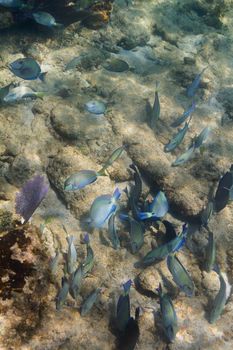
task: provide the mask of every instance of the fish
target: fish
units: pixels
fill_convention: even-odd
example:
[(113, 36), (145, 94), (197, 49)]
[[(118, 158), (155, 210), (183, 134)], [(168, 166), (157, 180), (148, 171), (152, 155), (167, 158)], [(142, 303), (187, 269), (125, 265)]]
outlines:
[(169, 270), (172, 275), (173, 279), (176, 284), (180, 289), (182, 291), (187, 295), (185, 296), (192, 297), (194, 294), (194, 289), (195, 287), (191, 277), (187, 271), (176, 256), (175, 254), (169, 254), (167, 258), (167, 266)]
[(77, 300), (78, 295), (81, 288), (82, 283), (84, 276), (83, 267), (81, 263), (72, 275), (69, 288), (69, 292), (73, 299)]
[(214, 210), (217, 212), (219, 212), (225, 208), (229, 201), (230, 200), (231, 190), (233, 187), (233, 165), (232, 165), (229, 171), (224, 174), (220, 180), (215, 194), (214, 201)]
[(134, 172), (134, 179), (135, 185), (134, 183), (133, 191), (131, 191), (131, 195), (132, 195), (135, 202), (138, 203), (139, 200), (141, 196), (142, 192), (142, 181), (140, 173), (136, 165), (135, 164), (131, 164), (130, 167)]
[(188, 97), (194, 97), (195, 94), (200, 84), (201, 78), (204, 72), (208, 67), (208, 66), (204, 68), (203, 68), (201, 72), (197, 75), (193, 81), (188, 87), (186, 92)]
[(129, 70), (130, 68), (127, 62), (121, 59), (115, 58), (111, 58), (111, 60), (107, 63), (103, 64), (103, 67), (107, 70), (112, 72), (116, 72), (120, 73), (121, 72), (125, 72)]
[(149, 252), (142, 258), (141, 263), (144, 266), (148, 266), (153, 264), (165, 258), (171, 253), (175, 252), (182, 248), (185, 243), (188, 229), (186, 224), (184, 224), (183, 227), (182, 232), (177, 236), (167, 243), (161, 245), (153, 249)]
[(94, 265), (94, 254), (93, 250), (90, 245), (89, 235), (87, 234), (85, 234), (84, 241), (86, 245), (87, 252), (87, 256), (86, 256), (85, 260), (82, 265), (83, 267), (83, 274), (86, 275), (91, 271)]
[(161, 314), (162, 318), (162, 323), (164, 330), (166, 336), (169, 342), (173, 342), (175, 340), (176, 334), (178, 330), (178, 324), (176, 312), (173, 305), (172, 301), (168, 295), (169, 294), (167, 294), (163, 292), (161, 284), (159, 284), (159, 288), (157, 290), (159, 295), (160, 307)]
[(75, 57), (69, 61), (66, 65), (64, 70), (67, 71), (75, 68), (80, 64), (81, 64), (84, 57), (84, 55), (80, 55), (80, 56)]
[(99, 295), (102, 290), (101, 288), (98, 288), (92, 292), (84, 302), (82, 306), (81, 307), (81, 315), (82, 317), (86, 315), (92, 308), (93, 306), (96, 302)]
[(173, 167), (179, 166), (183, 164), (189, 160), (192, 156), (194, 152), (195, 148), (195, 147), (193, 144), (189, 149), (179, 156), (177, 158), (172, 164)]
[(160, 117), (160, 103), (158, 94), (159, 84), (160, 83), (156, 82), (155, 96), (153, 105), (149, 114), (150, 118), (150, 127), (154, 130), (157, 125), (157, 123)]
[(205, 256), (205, 269), (207, 272), (211, 272), (213, 269), (215, 265), (216, 252), (216, 248), (215, 243), (213, 232), (209, 231), (208, 242), (207, 247), (206, 245)]
[(178, 131), (178, 132), (169, 142), (169, 143), (164, 146), (164, 151), (166, 152), (170, 152), (174, 150), (180, 145), (184, 138), (189, 128), (189, 123), (185, 123), (184, 127)]
[(36, 11), (38, 12), (33, 12), (32, 15), (33, 19), (39, 24), (49, 27), (62, 26), (61, 24), (57, 23), (55, 19), (50, 13), (41, 11)]
[(89, 101), (84, 105), (86, 110), (91, 113), (94, 114), (99, 115), (103, 115), (105, 112), (106, 111), (106, 107), (104, 103), (100, 101), (94, 100), (90, 100), (92, 101)]
[(64, 183), (64, 190), (67, 191), (74, 191), (82, 189), (88, 185), (96, 181), (98, 176), (100, 175), (99, 172), (94, 171), (90, 170), (82, 170), (78, 172), (74, 174), (73, 174), (66, 179)]
[(0, 6), (1, 6), (9, 8), (15, 8), (19, 9), (20, 8), (24, 6), (22, 5), (24, 5), (22, 0), (0, 0)]
[(219, 291), (214, 300), (210, 314), (209, 321), (211, 324), (215, 323), (220, 317), (231, 293), (231, 286), (228, 281), (227, 275), (225, 273), (221, 273), (218, 266), (215, 267), (216, 271), (219, 275), (220, 287)]
[(118, 236), (115, 224), (115, 214), (113, 213), (110, 217), (108, 221), (108, 235), (114, 249), (116, 249), (116, 250), (120, 248), (120, 243), (119, 236)]
[(169, 221), (165, 220), (162, 221), (162, 222), (166, 229), (165, 239), (166, 243), (167, 243), (173, 239), (177, 237), (176, 232), (173, 226)]
[(116, 325), (117, 329), (121, 332), (124, 332), (126, 328), (130, 318), (130, 300), (129, 296), (130, 288), (132, 284), (132, 282), (133, 281), (129, 280), (127, 282), (123, 284), (123, 287), (124, 291), (120, 296), (117, 303), (116, 318)]
[(112, 165), (122, 154), (125, 149), (125, 147), (123, 146), (120, 147), (114, 150), (110, 156), (104, 164), (100, 171), (97, 173), (101, 174), (104, 174), (106, 169)]
[(214, 201), (209, 201), (207, 204), (206, 208), (202, 211), (201, 216), (201, 222), (204, 227), (207, 227), (208, 225), (208, 223), (212, 215), (214, 207), (213, 202)]
[(62, 280), (62, 286), (58, 293), (57, 297), (56, 298), (56, 308), (58, 311), (61, 310), (61, 309), (65, 302), (67, 298), (69, 290), (69, 282), (67, 278), (65, 277), (63, 277)]
[(69, 274), (73, 273), (75, 269), (75, 267), (77, 260), (77, 253), (76, 249), (74, 245), (74, 236), (67, 236), (68, 247), (67, 258), (67, 270)]
[(40, 66), (33, 58), (21, 58), (9, 64), (9, 68), (13, 74), (25, 80), (34, 80), (38, 78), (43, 81), (47, 72), (43, 72), (42, 74)]
[(45, 94), (44, 92), (38, 92), (34, 91), (30, 88), (25, 86), (19, 86), (10, 90), (8, 93), (4, 98), (4, 102), (9, 103), (20, 101), (20, 100), (28, 98), (38, 98), (43, 99), (43, 98)]
[(107, 221), (111, 214), (115, 212), (117, 207), (117, 201), (120, 197), (121, 193), (117, 187), (116, 189), (113, 194), (114, 195), (102, 195), (96, 198), (92, 204), (90, 210), (90, 215), (88, 221), (92, 227), (99, 228), (101, 228), (105, 223)]
[(196, 148), (200, 148), (205, 141), (206, 141), (209, 136), (211, 132), (211, 128), (209, 127), (205, 127), (200, 133), (194, 140), (194, 147)]
[(10, 90), (14, 85), (15, 84), (11, 83), (1, 88), (0, 89), (0, 106), (4, 101), (5, 96), (7, 96)]
[(55, 275), (56, 273), (56, 271), (58, 266), (60, 255), (59, 251), (57, 251), (55, 255), (50, 261), (49, 265), (49, 269), (52, 275)]
[(160, 218), (165, 216), (169, 209), (169, 207), (167, 199), (165, 193), (161, 191), (159, 191), (151, 203), (149, 203), (148, 208), (148, 212), (139, 212), (138, 217), (139, 215), (140, 220), (143, 220), (151, 218)]
[(127, 324), (123, 333), (124, 334), (120, 334), (118, 345), (117, 349), (122, 350), (134, 350), (138, 341), (140, 334), (140, 332), (138, 322), (140, 313), (140, 309), (138, 306), (135, 311), (135, 318), (131, 317), (130, 318)]
[(180, 117), (174, 121), (171, 125), (173, 127), (177, 127), (181, 125), (190, 115), (192, 113), (193, 113), (196, 107), (196, 105), (195, 101), (193, 101), (191, 106), (185, 111), (184, 112), (181, 117)]
[(145, 230), (144, 226), (133, 218), (127, 215), (122, 214), (121, 213), (120, 218), (124, 220), (128, 220), (130, 224), (130, 233), (129, 231), (130, 237), (130, 242), (132, 254), (134, 254), (138, 252), (144, 243), (144, 234)]

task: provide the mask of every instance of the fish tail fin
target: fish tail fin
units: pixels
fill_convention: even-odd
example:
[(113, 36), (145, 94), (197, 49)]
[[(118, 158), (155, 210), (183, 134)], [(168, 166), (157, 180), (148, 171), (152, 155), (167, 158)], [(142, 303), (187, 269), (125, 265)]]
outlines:
[(138, 215), (139, 219), (142, 220), (148, 219), (152, 217), (153, 215), (153, 213), (147, 212), (139, 212)]
[(219, 276), (220, 274), (220, 268), (218, 264), (219, 263), (215, 263), (213, 267), (213, 271), (215, 271)]
[(129, 216), (126, 214), (120, 213), (119, 216), (120, 219), (124, 221), (127, 220), (129, 220)]
[(70, 235), (72, 236), (68, 235), (66, 239), (67, 239), (68, 244), (71, 245), (74, 241), (74, 236)]
[(58, 28), (62, 28), (60, 29), (64, 28), (64, 25), (61, 23), (55, 23), (55, 26)]
[(132, 284), (133, 283), (131, 279), (129, 280), (125, 283), (123, 284), (124, 292), (127, 296), (128, 292), (129, 294), (130, 288)]
[(107, 167), (103, 166), (97, 173), (97, 176), (107, 176), (106, 171)]
[(37, 92), (36, 95), (37, 97), (43, 100), (43, 98), (45, 95), (45, 93), (43, 92)]
[(158, 93), (159, 89), (160, 83), (159, 81), (156, 81), (155, 89), (155, 93)]
[(120, 198), (121, 194), (120, 190), (118, 189), (120, 188), (116, 188), (113, 194), (113, 200), (116, 201)]
[(163, 292), (162, 289), (162, 285), (163, 284), (159, 283), (159, 287), (157, 288), (156, 289), (157, 293), (158, 291), (159, 296), (162, 296)]
[(40, 73), (39, 78), (42, 82), (45, 82), (45, 77), (47, 73), (48, 72), (42, 72), (44, 73)]
[(85, 244), (89, 244), (90, 242), (89, 234), (87, 233), (85, 233), (84, 238), (83, 240)]

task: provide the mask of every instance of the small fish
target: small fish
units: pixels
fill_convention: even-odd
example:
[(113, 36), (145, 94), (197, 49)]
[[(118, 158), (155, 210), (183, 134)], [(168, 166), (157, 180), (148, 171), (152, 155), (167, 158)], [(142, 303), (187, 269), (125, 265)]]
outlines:
[(75, 271), (72, 275), (70, 284), (69, 291), (70, 294), (76, 301), (81, 287), (84, 275), (83, 271), (83, 267), (80, 263), (80, 265)]
[(212, 201), (209, 201), (205, 209), (202, 211), (201, 216), (201, 222), (204, 227), (207, 227), (208, 225), (208, 223), (212, 215), (214, 206)]
[(106, 107), (104, 103), (100, 101), (95, 100), (91, 100), (85, 104), (85, 109), (89, 112), (93, 114), (99, 115), (103, 115), (105, 113), (106, 109)]
[(195, 148), (194, 144), (193, 146), (192, 146), (185, 152), (179, 156), (177, 158), (172, 164), (173, 167), (182, 165), (183, 164), (189, 160), (192, 156), (194, 152)]
[(143, 220), (151, 218), (161, 218), (165, 216), (168, 211), (169, 207), (167, 199), (164, 192), (160, 191), (159, 191), (152, 202), (148, 206), (148, 212), (141, 212), (138, 214), (141, 221), (142, 220)]
[(190, 97), (194, 97), (195, 94), (197, 89), (198, 89), (201, 79), (202, 75), (204, 72), (208, 67), (208, 66), (204, 68), (203, 69), (195, 78), (193, 82), (192, 82), (190, 86), (188, 86), (187, 91), (187, 96)]
[(117, 303), (116, 320), (116, 324), (117, 328), (120, 332), (124, 332), (129, 321), (130, 317), (130, 300), (129, 296), (130, 288), (132, 284), (132, 282), (133, 281), (129, 280), (124, 284), (123, 283), (124, 292), (125, 293), (121, 294), (119, 298)]
[(17, 77), (19, 77), (25, 80), (34, 80), (38, 78), (43, 81), (44, 81), (45, 76), (46, 72), (42, 73), (41, 70), (40, 65), (32, 58), (21, 58), (9, 64), (9, 68), (13, 74), (14, 73)]
[(20, 100), (28, 98), (39, 98), (43, 99), (43, 98), (45, 94), (44, 92), (36, 92), (31, 89), (31, 88), (24, 86), (19, 86), (10, 90), (6, 96), (3, 98), (4, 102), (8, 103), (20, 101)]
[(59, 251), (57, 251), (55, 255), (50, 261), (49, 265), (49, 269), (52, 275), (55, 275), (56, 273), (59, 261), (60, 255)]
[(120, 217), (121, 219), (125, 220), (125, 219), (129, 221), (130, 225), (130, 233), (129, 231), (130, 237), (130, 241), (132, 254), (134, 254), (138, 252), (144, 243), (144, 234), (145, 230), (142, 224), (131, 217), (130, 216), (121, 214)]
[(181, 125), (190, 115), (192, 113), (193, 113), (196, 107), (195, 101), (193, 101), (191, 106), (182, 114), (182, 116), (175, 120), (171, 125), (173, 127), (177, 127)]
[(79, 190), (96, 181), (99, 174), (98, 172), (90, 170), (82, 170), (78, 172), (74, 174), (73, 174), (66, 179), (64, 185), (64, 190), (67, 191), (72, 191)]
[(97, 299), (99, 295), (102, 290), (101, 288), (97, 288), (96, 290), (92, 292), (84, 302), (81, 308), (81, 316), (85, 316), (91, 309), (97, 300)]
[(205, 269), (207, 272), (211, 272), (213, 269), (215, 265), (216, 249), (214, 237), (213, 232), (209, 231), (208, 243), (206, 247), (205, 256)]
[(220, 289), (213, 302), (212, 310), (211, 310), (209, 322), (212, 324), (216, 322), (219, 319), (222, 312), (230, 295), (231, 291), (231, 286), (228, 281), (227, 275), (225, 273), (221, 273), (217, 265), (216, 270), (217, 274), (218, 272), (220, 284)]
[(230, 192), (233, 187), (233, 166), (231, 166), (230, 171), (226, 172), (222, 177), (219, 182), (218, 187), (215, 194), (214, 201), (214, 209), (216, 212), (220, 212), (227, 205), (230, 198), (231, 192)]
[(110, 217), (108, 221), (108, 232), (109, 238), (112, 244), (113, 248), (117, 250), (118, 249), (120, 248), (120, 243), (116, 228), (115, 223), (115, 214), (113, 213)]
[(90, 213), (90, 217), (88, 221), (89, 221), (92, 227), (99, 228), (103, 226), (106, 221), (107, 221), (111, 214), (115, 212), (117, 207), (117, 201), (120, 197), (121, 193), (117, 187), (116, 189), (113, 194), (114, 195), (102, 195), (96, 198), (92, 204), (91, 206)]
[(104, 164), (100, 171), (97, 173), (101, 174), (104, 174), (106, 169), (112, 165), (121, 155), (125, 149), (125, 148), (126, 147), (122, 146), (118, 148), (113, 151), (113, 152)]
[(200, 148), (205, 141), (206, 141), (210, 134), (211, 130), (211, 128), (209, 127), (205, 127), (207, 128), (204, 128), (201, 132), (194, 140), (194, 147), (196, 148)]
[(180, 289), (182, 291), (186, 294), (186, 296), (192, 297), (194, 294), (194, 284), (189, 274), (179, 260), (175, 255), (176, 254), (169, 254), (167, 258), (167, 266), (169, 270), (172, 275), (174, 281)]
[(132, 192), (131, 190), (131, 195), (132, 195), (135, 202), (138, 203), (139, 200), (141, 196), (142, 192), (142, 181), (140, 173), (136, 165), (135, 164), (131, 164), (130, 167), (134, 172), (134, 180), (135, 184), (134, 184)]
[(120, 334), (119, 341), (117, 349), (122, 350), (134, 350), (138, 341), (140, 334), (140, 332), (138, 322), (140, 313), (140, 309), (138, 306), (135, 311), (135, 318), (131, 317), (130, 318), (127, 324), (123, 333), (124, 334)]
[(185, 223), (183, 226), (182, 232), (177, 236), (173, 239), (167, 243), (161, 245), (155, 248), (146, 254), (143, 258), (141, 262), (143, 266), (148, 266), (161, 260), (165, 258), (171, 253), (175, 252), (182, 248), (182, 247), (185, 243), (186, 238), (187, 234), (187, 226)]
[(39, 11), (37, 12), (32, 13), (32, 14), (33, 19), (39, 24), (49, 27), (62, 26), (61, 24), (57, 23), (56, 22), (55, 18), (49, 13), (41, 11)]
[(68, 282), (67, 278), (63, 277), (62, 280), (62, 286), (58, 293), (57, 297), (56, 298), (56, 309), (59, 311), (61, 309), (65, 302), (67, 298), (69, 290), (69, 280)]
[(178, 131), (178, 133), (171, 139), (169, 143), (164, 146), (164, 151), (166, 152), (170, 152), (174, 150), (180, 145), (184, 138), (189, 128), (189, 123), (185, 123), (184, 127)]
[(7, 96), (9, 92), (9, 90), (15, 85), (12, 83), (9, 84), (1, 88), (0, 89), (0, 106), (2, 102), (3, 104), (5, 96)]
[(130, 68), (127, 62), (121, 59), (116, 58), (112, 58), (109, 62), (104, 64), (103, 66), (106, 70), (114, 72), (119, 72), (117, 73), (128, 71)]
[(67, 261), (67, 270), (69, 274), (73, 273), (75, 269), (75, 267), (77, 260), (77, 253), (76, 249), (74, 245), (74, 236), (69, 236), (66, 238), (68, 243)]
[(160, 116), (160, 103), (158, 94), (159, 84), (160, 83), (156, 82), (156, 86), (154, 102), (153, 105), (151, 109), (150, 116), (150, 125), (152, 129), (155, 129)]
[(94, 253), (90, 245), (89, 235), (87, 234), (85, 234), (84, 241), (86, 245), (87, 251), (87, 255), (85, 259), (85, 260), (82, 265), (83, 265), (83, 274), (86, 275), (91, 271), (94, 265)]
[(168, 295), (168, 294), (163, 293), (161, 284), (159, 284), (159, 288), (157, 290), (159, 294), (160, 305), (160, 309), (161, 311), (163, 328), (167, 338), (171, 343), (175, 340), (176, 334), (178, 330), (178, 326), (177, 317), (172, 301)]
[(65, 67), (65, 71), (67, 71), (75, 68), (80, 64), (81, 64), (84, 57), (85, 57), (84, 55), (80, 55), (80, 56), (75, 57), (68, 62)]

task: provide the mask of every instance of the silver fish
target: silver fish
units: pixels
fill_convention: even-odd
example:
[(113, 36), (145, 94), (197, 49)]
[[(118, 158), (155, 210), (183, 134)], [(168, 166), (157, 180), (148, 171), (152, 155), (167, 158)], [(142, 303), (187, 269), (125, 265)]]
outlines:
[(187, 96), (189, 97), (193, 97), (195, 94), (197, 89), (198, 89), (201, 79), (202, 75), (204, 72), (208, 67), (208, 66), (206, 67), (196, 76), (194, 80), (191, 84), (192, 85), (188, 86), (187, 91)]
[(210, 272), (213, 268), (215, 264), (216, 249), (214, 237), (213, 232), (209, 231), (208, 243), (206, 248), (205, 265), (205, 270), (208, 272)]
[(96, 301), (102, 289), (100, 288), (98, 288), (90, 294), (83, 304), (81, 308), (81, 316), (85, 316), (91, 309)]
[(69, 274), (73, 273), (75, 269), (75, 267), (77, 260), (77, 253), (76, 249), (74, 245), (74, 238), (73, 236), (69, 236), (66, 238), (68, 243), (67, 261), (67, 269)]
[(194, 144), (195, 148), (197, 148), (201, 147), (204, 142), (206, 141), (209, 136), (211, 132), (211, 128), (209, 127), (205, 127), (207, 128), (204, 128), (196, 138), (195, 137)]
[(56, 271), (58, 266), (60, 255), (59, 251), (57, 251), (55, 255), (51, 260), (49, 266), (50, 271), (52, 275), (56, 274)]
[(62, 286), (58, 293), (57, 297), (56, 298), (56, 309), (59, 311), (61, 309), (65, 302), (67, 298), (69, 290), (69, 280), (68, 282), (67, 278), (63, 277), (62, 280)]
[(184, 138), (187, 132), (189, 127), (189, 123), (185, 123), (185, 126), (181, 129), (178, 132), (171, 140), (168, 144), (165, 145), (164, 150), (166, 152), (170, 152), (174, 150), (180, 145)]
[(85, 105), (85, 109), (89, 112), (93, 114), (99, 115), (103, 115), (105, 112), (106, 111), (106, 107), (104, 103), (100, 101), (94, 100), (90, 100), (92, 101), (88, 101)]
[(44, 26), (51, 27), (58, 26), (62, 26), (61, 24), (57, 23), (56, 22), (55, 18), (49, 13), (41, 11), (37, 11), (37, 12), (32, 13), (32, 16), (35, 21), (39, 24), (43, 25)]
[(177, 158), (172, 164), (173, 167), (181, 165), (188, 161), (192, 156), (194, 152), (195, 148), (194, 144), (193, 146), (192, 146), (185, 152), (179, 156)]
[(69, 291), (72, 297), (76, 300), (80, 290), (82, 283), (84, 275), (83, 270), (82, 264), (80, 264), (80, 265), (75, 271), (73, 274), (71, 279)]
[(211, 310), (209, 322), (212, 324), (216, 322), (219, 319), (222, 312), (230, 295), (231, 291), (231, 286), (228, 281), (227, 275), (225, 273), (221, 273), (218, 267), (217, 266), (216, 271), (219, 275), (220, 287), (220, 289), (218, 293), (213, 302), (212, 310)]
[(8, 103), (11, 102), (15, 102), (19, 101), (23, 99), (30, 98), (43, 98), (45, 94), (44, 92), (36, 92), (31, 89), (31, 88), (24, 86), (19, 86), (10, 90), (7, 95), (3, 98), (3, 101)]
[(108, 221), (108, 234), (112, 244), (113, 248), (117, 250), (118, 249), (120, 248), (120, 243), (116, 228), (115, 223), (115, 214), (113, 213), (110, 217)]

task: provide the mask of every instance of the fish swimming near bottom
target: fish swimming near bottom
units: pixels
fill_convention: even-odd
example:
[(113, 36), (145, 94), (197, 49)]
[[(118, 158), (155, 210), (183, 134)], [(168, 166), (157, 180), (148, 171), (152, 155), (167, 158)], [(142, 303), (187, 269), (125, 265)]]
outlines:
[(212, 324), (216, 322), (220, 317), (221, 313), (222, 313), (224, 308), (231, 293), (231, 286), (228, 281), (227, 275), (225, 273), (221, 273), (217, 265), (216, 270), (219, 276), (220, 286), (220, 287), (219, 291), (215, 298), (213, 302), (212, 309), (210, 313), (210, 315), (209, 322)]
[(192, 105), (182, 114), (182, 116), (175, 120), (171, 125), (173, 127), (177, 127), (181, 125), (190, 115), (194, 110), (195, 110), (196, 106), (195, 102), (193, 101)]
[(138, 321), (139, 319), (140, 309), (138, 306), (135, 311), (135, 318), (131, 317), (130, 318), (127, 324), (124, 332), (120, 335), (117, 349), (120, 350), (134, 350), (137, 344), (140, 334), (139, 326)]
[(195, 146), (193, 144), (188, 150), (179, 156), (177, 158), (172, 164), (173, 167), (178, 166), (179, 166), (185, 163), (192, 157), (195, 150)]
[(62, 280), (62, 286), (58, 293), (57, 297), (56, 298), (56, 309), (59, 311), (61, 309), (65, 302), (67, 298), (69, 290), (69, 282), (67, 278), (65, 277), (63, 277)]
[(36, 11), (38, 12), (33, 12), (32, 15), (33, 19), (39, 24), (49, 27), (62, 26), (61, 24), (57, 23), (54, 17), (49, 13), (42, 11)]
[(86, 275), (91, 271), (94, 265), (94, 254), (93, 250), (90, 245), (89, 235), (87, 233), (84, 238), (84, 241), (86, 245), (87, 253), (86, 257), (82, 265), (83, 267), (83, 274)]
[(178, 133), (171, 139), (169, 143), (164, 146), (164, 151), (166, 152), (170, 152), (174, 150), (180, 145), (184, 138), (187, 132), (189, 127), (189, 123), (185, 123), (184, 127), (178, 131)]
[(45, 94), (44, 92), (38, 92), (34, 91), (30, 88), (25, 86), (19, 86), (10, 90), (6, 96), (3, 99), (4, 102), (9, 103), (16, 102), (24, 99), (31, 98), (39, 98), (43, 99), (43, 98)]
[(171, 342), (175, 341), (176, 334), (178, 330), (178, 324), (176, 312), (173, 305), (172, 301), (168, 295), (162, 291), (162, 287), (160, 283), (158, 288), (157, 290), (159, 294), (160, 305), (160, 309), (162, 318), (162, 323), (167, 339)]
[(82, 283), (84, 276), (82, 264), (80, 264), (80, 265), (75, 271), (72, 275), (70, 283), (69, 291), (71, 296), (76, 300), (78, 296)]
[(69, 236), (66, 238), (68, 243), (67, 261), (67, 269), (68, 273), (73, 273), (74, 269), (75, 271), (75, 267), (77, 260), (77, 252), (74, 243), (74, 236)]
[(205, 254), (205, 269), (207, 272), (211, 272), (213, 269), (215, 265), (216, 250), (215, 241), (214, 237), (213, 232), (209, 231), (208, 243), (206, 247)]
[(173, 279), (176, 284), (180, 289), (182, 291), (186, 294), (186, 296), (192, 297), (194, 294), (194, 284), (192, 278), (176, 256), (173, 254), (169, 254), (167, 258), (167, 266), (169, 270), (172, 275)]
[(82, 170), (78, 172), (73, 174), (66, 179), (64, 183), (64, 190), (67, 191), (74, 191), (82, 189), (88, 185), (96, 181), (99, 174), (98, 172), (91, 170)]
[(32, 58), (21, 58), (9, 64), (9, 68), (13, 74), (25, 80), (35, 80), (38, 78), (43, 81), (44, 81), (46, 72), (41, 73), (41, 68), (39, 64)]
[(98, 297), (102, 289), (100, 288), (98, 288), (92, 292), (84, 302), (82, 306), (81, 307), (81, 316), (84, 316), (90, 311), (97, 300)]
[(123, 284), (124, 291), (120, 296), (117, 303), (116, 320), (116, 324), (117, 328), (120, 332), (124, 332), (129, 321), (130, 317), (130, 300), (129, 296), (130, 288), (132, 284), (132, 282), (133, 281), (129, 280), (127, 282)]
[(115, 214), (113, 213), (110, 217), (108, 221), (108, 235), (114, 249), (116, 249), (116, 250), (120, 248), (120, 242), (116, 227), (115, 222)]
[(4, 102), (5, 95), (6, 96), (7, 96), (11, 88), (15, 86), (13, 85), (15, 84), (11, 83), (1, 88), (0, 89), (0, 104)]

